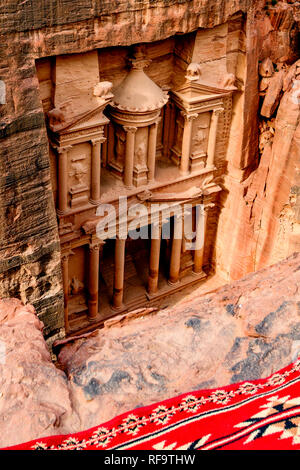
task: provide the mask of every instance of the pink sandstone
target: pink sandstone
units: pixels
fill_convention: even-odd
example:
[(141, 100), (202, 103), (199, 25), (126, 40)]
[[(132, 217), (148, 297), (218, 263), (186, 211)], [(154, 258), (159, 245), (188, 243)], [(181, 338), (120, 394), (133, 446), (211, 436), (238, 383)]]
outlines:
[(244, 380), (251, 380), (266, 376), (291, 362), (299, 350), (300, 330), (299, 304), (300, 255), (294, 255), (285, 261), (221, 288), (215, 292), (198, 298), (197, 291), (173, 306), (157, 312), (137, 312), (138, 318), (122, 318), (118, 324), (108, 323), (106, 328), (96, 331), (89, 336), (66, 343), (59, 355), (59, 362), (67, 373), (74, 410), (79, 415), (81, 429), (96, 425), (120, 413), (196, 389), (215, 387)]
[(216, 387), (243, 380), (251, 380), (266, 376), (294, 360), (300, 351), (300, 298), (299, 294), (300, 258), (299, 253), (278, 264), (220, 288), (214, 293), (201, 296), (201, 288), (169, 308), (158, 311), (144, 310), (113, 322), (107, 322), (106, 327), (87, 336), (59, 345), (59, 369), (54, 366), (42, 335), (42, 324), (36, 317), (34, 310), (30, 305), (24, 307), (19, 300), (5, 299), (0, 301), (0, 447), (11, 445), (47, 435), (75, 432), (101, 423), (125, 411), (195, 389)]

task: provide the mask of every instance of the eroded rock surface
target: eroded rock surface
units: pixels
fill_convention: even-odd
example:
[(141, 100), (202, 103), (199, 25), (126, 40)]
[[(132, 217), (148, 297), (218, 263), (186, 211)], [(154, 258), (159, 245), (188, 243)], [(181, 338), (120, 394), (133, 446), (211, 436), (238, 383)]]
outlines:
[(81, 429), (93, 426), (123, 412), (196, 389), (211, 388), (240, 381), (257, 379), (268, 375), (291, 362), (300, 350), (300, 255), (298, 254), (279, 264), (251, 275), (233, 284), (224, 286), (215, 293), (200, 297), (195, 292), (170, 309), (163, 310), (133, 319), (125, 318), (117, 324), (108, 323), (106, 328), (96, 331), (91, 335), (66, 344), (60, 352), (59, 360), (67, 372), (73, 405), (80, 418)]
[(69, 418), (67, 431), (72, 425), (75, 415), (71, 416), (71, 404), (67, 382), (65, 374), (54, 366), (42, 334), (43, 324), (37, 317), (32, 306), (23, 306), (19, 300), (11, 299), (0, 300), (0, 447), (12, 445), (39, 437), (64, 432), (64, 426), (61, 421)]
[(38, 320), (32, 307), (23, 305), (13, 298), (0, 301), (0, 448), (48, 435), (76, 432), (104, 422), (123, 412), (196, 389), (211, 388), (239, 381), (257, 379), (268, 375), (293, 361), (300, 353), (300, 254), (295, 254), (287, 260), (236, 282), (220, 288), (214, 293), (201, 296), (201, 287), (182, 300), (163, 310), (147, 309), (107, 322), (105, 328), (60, 345), (59, 361), (65, 372), (55, 367), (51, 360), (42, 332), (42, 323)]
[[(98, 0), (91, 2), (86, 0), (36, 1), (19, 3), (14, 0), (0, 0), (0, 60), (1, 78), (6, 88), (5, 104), (0, 104), (1, 173), (0, 190), (1, 197), (0, 206), (0, 295), (4, 297), (15, 297), (34, 305), (39, 316), (45, 325), (45, 335), (51, 340), (64, 335), (62, 282), (60, 268), (60, 250), (55, 210), (50, 179), (49, 149), (35, 61), (41, 58), (80, 53), (115, 46), (125, 46), (143, 42), (161, 41), (175, 34), (189, 33), (199, 28), (212, 28), (222, 24), (241, 12), (251, 15), (255, 5), (263, 0), (226, 0), (210, 1), (186, 0), (146, 1), (122, 0), (117, 2)], [(21, 282), (25, 274), (27, 282)], [(232, 45), (234, 51), (238, 48)]]

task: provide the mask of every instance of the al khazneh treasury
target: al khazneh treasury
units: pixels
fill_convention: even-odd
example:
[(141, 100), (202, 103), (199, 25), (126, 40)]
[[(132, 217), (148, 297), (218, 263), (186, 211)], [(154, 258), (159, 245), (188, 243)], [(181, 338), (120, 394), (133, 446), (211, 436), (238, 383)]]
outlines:
[[(61, 248), (65, 317), (65, 328), (68, 333), (88, 330), (111, 316), (146, 304), (191, 284), (204, 281), (210, 268), (214, 229), (218, 213), (219, 184), (226, 167), (225, 158), (232, 116), (232, 97), (237, 90), (235, 73), (229, 73), (225, 62), (214, 71), (201, 66), (201, 32), (194, 33), (150, 44), (137, 44), (130, 47), (101, 49), (80, 54), (58, 56), (37, 61), (37, 68), (48, 131), (52, 176), (53, 193), (57, 211)], [(109, 233), (99, 239), (96, 232), (98, 222), (97, 209), (101, 204), (113, 204), (118, 212), (119, 196), (126, 196), (128, 208), (142, 200), (149, 211), (156, 207), (155, 223), (147, 217), (138, 214), (136, 224), (148, 228), (149, 239), (122, 238)], [(180, 238), (174, 235), (180, 222), (175, 215), (177, 207), (186, 203), (203, 208), (199, 218), (191, 213), (193, 227), (197, 238), (204, 229), (204, 242), (198, 243), (196, 250), (189, 250), (185, 231)], [(169, 220), (165, 220), (158, 202), (168, 202), (172, 208)], [(161, 237), (162, 225), (167, 222), (171, 225), (170, 238)]]

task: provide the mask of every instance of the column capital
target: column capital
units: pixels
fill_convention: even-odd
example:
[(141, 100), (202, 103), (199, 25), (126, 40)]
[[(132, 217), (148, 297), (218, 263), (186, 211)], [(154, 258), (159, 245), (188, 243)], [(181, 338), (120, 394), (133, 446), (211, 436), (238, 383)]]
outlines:
[(120, 235), (116, 234), (115, 238), (116, 240), (126, 242), (126, 241), (128, 237), (126, 235), (126, 238), (121, 237)]
[(89, 244), (89, 250), (90, 252), (95, 251), (99, 251), (101, 247), (105, 244), (105, 241), (101, 240), (92, 240)]
[(202, 205), (201, 207), (201, 211), (203, 215), (209, 211), (209, 209), (213, 208), (214, 206), (215, 208), (215, 204), (213, 203), (209, 203), (206, 205)]
[(123, 126), (123, 128), (126, 133), (130, 133), (135, 134), (138, 128), (133, 126)]
[(63, 261), (67, 261), (72, 254), (73, 256), (74, 252), (70, 249), (65, 250), (67, 251), (62, 251), (61, 254), (61, 258)]
[(100, 250), (100, 244), (92, 243), (90, 244), (89, 245), (89, 251), (92, 252), (96, 252)]
[(199, 115), (198, 113), (194, 113), (190, 114), (185, 111), (181, 111), (181, 115), (184, 117), (185, 121), (189, 122), (197, 118)]
[(213, 112), (214, 115), (218, 116), (224, 112), (224, 108), (216, 108), (218, 109), (214, 109)]
[(151, 127), (149, 128), (154, 127), (152, 128), (157, 128), (158, 125), (161, 120), (161, 118), (159, 118), (149, 126)]
[(72, 145), (66, 145), (68, 146), (63, 146), (61, 147), (57, 146), (53, 146), (53, 147), (57, 152), (60, 155), (65, 153), (72, 149)]
[(105, 142), (107, 139), (104, 137), (98, 137), (100, 138), (95, 138), (90, 140), (90, 141), (92, 145), (92, 146), (96, 146), (99, 142), (100, 144)]

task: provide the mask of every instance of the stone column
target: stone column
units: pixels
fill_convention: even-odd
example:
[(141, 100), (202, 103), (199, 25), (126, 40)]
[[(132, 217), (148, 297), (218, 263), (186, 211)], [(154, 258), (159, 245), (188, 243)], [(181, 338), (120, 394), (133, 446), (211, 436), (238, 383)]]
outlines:
[(67, 212), (68, 208), (68, 150), (71, 149), (71, 145), (66, 147), (60, 147), (56, 149), (59, 155), (58, 162), (58, 207), (57, 212), (61, 215)]
[(148, 181), (153, 183), (155, 175), (156, 151), (157, 137), (158, 124), (159, 120), (150, 126), (149, 131), (148, 153)]
[(172, 146), (174, 142), (175, 128), (176, 110), (175, 105), (171, 102), (168, 104), (170, 105), (170, 109), (169, 113), (170, 113), (169, 125), (169, 129), (167, 145), (167, 152), (166, 156), (169, 156), (169, 151)]
[(108, 124), (104, 126), (104, 145), (102, 145), (102, 156), (101, 160), (102, 162), (102, 166), (105, 167), (107, 166), (107, 162), (108, 144)]
[(88, 319), (90, 322), (94, 322), (97, 320), (98, 312), (98, 299), (99, 291), (98, 293), (99, 285), (99, 253), (100, 247), (99, 243), (91, 243), (89, 246), (89, 265), (88, 288), (89, 293), (88, 308)]
[(211, 119), (209, 135), (208, 142), (207, 158), (206, 167), (214, 167), (215, 150), (216, 146), (217, 134), (219, 117), (220, 115), (224, 110), (223, 108), (218, 108), (220, 109), (213, 110)]
[(69, 332), (69, 328), (68, 307), (69, 285), (69, 260), (70, 252), (65, 252), (61, 254), (62, 272), (63, 291), (64, 295), (64, 320), (65, 330), (67, 334)]
[(97, 205), (100, 203), (100, 188), (101, 166), (101, 145), (105, 140), (104, 136), (101, 138), (91, 140), (92, 147), (91, 170), (91, 192), (90, 203)]
[(171, 108), (171, 104), (167, 102), (165, 109), (163, 125), (163, 154), (166, 158), (168, 156), (169, 144), (170, 128)]
[(134, 163), (135, 141), (135, 134), (138, 128), (134, 127), (130, 127), (124, 126), (124, 129), (126, 133), (126, 143), (125, 158), (124, 179), (124, 183), (127, 188), (132, 188), (133, 184), (133, 171)]
[(203, 262), (203, 258), (205, 241), (205, 237), (207, 218), (207, 213), (208, 207), (201, 207), (196, 222), (196, 238), (195, 242), (194, 261), (193, 273), (197, 275), (202, 272)]
[(114, 161), (115, 157), (114, 150), (115, 141), (114, 143), (114, 127), (112, 123), (110, 122), (108, 125), (108, 129), (107, 133), (108, 133), (107, 152), (107, 159), (108, 163), (112, 161)]
[(113, 296), (113, 300), (112, 305), (113, 309), (118, 310), (123, 307), (123, 302), (124, 280), (125, 254), (125, 247), (126, 241), (125, 239), (121, 239), (117, 237), (115, 244), (115, 254), (114, 279)]
[(189, 115), (183, 111), (182, 114), (184, 117), (184, 126), (182, 142), (182, 152), (180, 166), (180, 172), (182, 175), (186, 175), (189, 173), (190, 159), (191, 154), (192, 134), (192, 129), (193, 119), (197, 118), (199, 114), (193, 114)]
[(149, 294), (153, 294), (157, 292), (158, 287), (159, 267), (160, 256), (161, 238), (161, 223), (156, 223), (158, 224), (153, 224), (151, 234), (151, 244), (150, 255), (149, 270), (148, 287), (147, 289)]
[(177, 284), (179, 282), (179, 278), (181, 259), (182, 234), (182, 217), (178, 217), (174, 216), (174, 234), (172, 243), (171, 254), (170, 265), (169, 278), (168, 283), (171, 285)]

